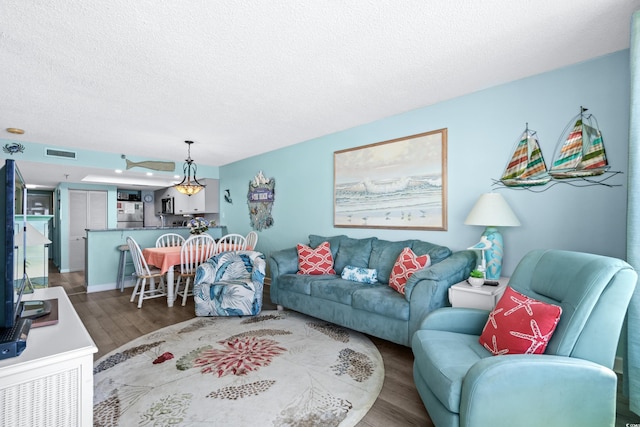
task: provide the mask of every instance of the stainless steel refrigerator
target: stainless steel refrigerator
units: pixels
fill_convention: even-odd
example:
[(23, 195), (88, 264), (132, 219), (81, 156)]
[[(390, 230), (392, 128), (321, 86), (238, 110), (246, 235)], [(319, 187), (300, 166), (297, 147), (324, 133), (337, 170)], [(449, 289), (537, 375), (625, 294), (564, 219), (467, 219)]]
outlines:
[(144, 225), (144, 204), (140, 202), (117, 201), (117, 229), (132, 228), (142, 228)]

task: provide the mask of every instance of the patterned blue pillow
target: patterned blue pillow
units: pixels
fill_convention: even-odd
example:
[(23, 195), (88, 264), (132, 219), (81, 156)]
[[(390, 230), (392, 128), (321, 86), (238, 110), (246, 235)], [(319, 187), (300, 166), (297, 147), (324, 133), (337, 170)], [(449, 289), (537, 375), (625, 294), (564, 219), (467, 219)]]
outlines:
[(370, 269), (348, 265), (343, 268), (341, 275), (342, 279), (358, 282), (364, 283), (373, 284), (377, 282), (377, 273), (376, 269)]

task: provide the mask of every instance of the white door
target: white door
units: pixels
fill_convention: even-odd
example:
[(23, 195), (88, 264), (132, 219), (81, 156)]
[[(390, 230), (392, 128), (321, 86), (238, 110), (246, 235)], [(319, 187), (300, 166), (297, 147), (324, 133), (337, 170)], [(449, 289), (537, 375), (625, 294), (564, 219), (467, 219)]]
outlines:
[(107, 191), (100, 191), (69, 190), (69, 271), (83, 271), (85, 268), (85, 245), (86, 229), (105, 229), (107, 224)]

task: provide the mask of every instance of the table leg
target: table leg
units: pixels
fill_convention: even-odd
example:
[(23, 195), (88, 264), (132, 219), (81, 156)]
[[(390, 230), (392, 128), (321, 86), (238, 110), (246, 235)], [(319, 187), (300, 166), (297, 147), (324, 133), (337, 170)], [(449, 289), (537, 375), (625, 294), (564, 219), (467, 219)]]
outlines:
[(167, 287), (167, 303), (168, 307), (173, 307), (174, 300), (175, 296), (174, 293), (174, 268), (172, 265), (168, 270), (166, 275)]

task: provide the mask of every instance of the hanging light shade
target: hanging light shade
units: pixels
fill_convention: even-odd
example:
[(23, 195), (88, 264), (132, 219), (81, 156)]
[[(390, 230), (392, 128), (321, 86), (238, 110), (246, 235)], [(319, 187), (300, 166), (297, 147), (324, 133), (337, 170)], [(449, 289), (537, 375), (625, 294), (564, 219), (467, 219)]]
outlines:
[(183, 179), (180, 183), (175, 185), (174, 188), (181, 193), (190, 196), (196, 194), (206, 186), (200, 183), (199, 183), (196, 177), (197, 166), (190, 156), (190, 147), (193, 141), (184, 141), (188, 146), (188, 156), (184, 163), (183, 168), (184, 175)]

